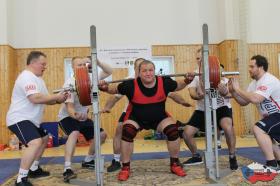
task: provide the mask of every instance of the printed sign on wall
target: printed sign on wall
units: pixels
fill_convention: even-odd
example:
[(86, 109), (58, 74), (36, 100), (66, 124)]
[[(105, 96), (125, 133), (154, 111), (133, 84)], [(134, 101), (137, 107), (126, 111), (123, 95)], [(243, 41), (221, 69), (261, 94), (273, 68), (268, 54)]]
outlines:
[(152, 56), (151, 51), (151, 47), (149, 46), (138, 46), (134, 47), (105, 47), (98, 49), (97, 56), (98, 54), (98, 59), (102, 62), (104, 62), (111, 65), (113, 69), (114, 68), (130, 68), (134, 63), (135, 59), (140, 58), (151, 59)]

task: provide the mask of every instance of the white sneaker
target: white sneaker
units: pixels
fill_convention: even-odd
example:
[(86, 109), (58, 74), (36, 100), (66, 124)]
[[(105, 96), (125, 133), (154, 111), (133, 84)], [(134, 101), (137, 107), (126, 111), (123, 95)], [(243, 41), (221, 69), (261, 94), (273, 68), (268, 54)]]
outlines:
[(250, 164), (247, 167), (253, 170), (255, 171), (253, 172), (266, 173), (280, 173), (280, 168), (278, 167), (272, 167), (260, 164), (261, 163), (254, 162)]
[(249, 164), (247, 167), (253, 170), (260, 169), (264, 169), (264, 165), (261, 164), (256, 162), (252, 162), (254, 163)]

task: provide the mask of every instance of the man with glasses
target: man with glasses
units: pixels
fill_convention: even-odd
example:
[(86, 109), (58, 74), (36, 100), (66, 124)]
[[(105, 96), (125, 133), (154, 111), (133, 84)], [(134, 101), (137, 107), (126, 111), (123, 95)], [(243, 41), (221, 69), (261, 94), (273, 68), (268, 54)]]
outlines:
[(22, 71), (16, 79), (12, 94), (11, 103), (6, 118), (6, 122), (8, 127), (26, 147), (23, 152), (18, 175), (15, 185), (18, 186), (33, 186), (28, 180), (27, 177), (35, 178), (49, 176), (49, 172), (43, 170), (39, 165), (39, 160), (43, 153), (48, 141), (48, 133), (39, 125), (41, 124), (44, 111), (45, 104), (50, 105), (62, 103), (66, 100), (68, 93), (60, 93), (51, 95), (49, 94), (42, 76), (46, 68), (47, 62), (46, 55), (39, 51), (31, 51), (27, 58), (27, 64), (26, 69)]

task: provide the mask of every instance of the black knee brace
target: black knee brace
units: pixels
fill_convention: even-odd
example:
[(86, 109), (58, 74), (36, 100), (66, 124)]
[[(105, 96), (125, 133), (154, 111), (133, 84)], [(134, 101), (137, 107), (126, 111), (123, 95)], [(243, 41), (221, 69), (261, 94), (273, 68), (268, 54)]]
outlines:
[(138, 131), (138, 130), (134, 125), (130, 124), (125, 124), (124, 126), (123, 124), (122, 133), (122, 140), (129, 142), (133, 142), (133, 140), (135, 137)]
[(175, 124), (171, 124), (164, 128), (163, 132), (167, 137), (168, 141), (174, 141), (178, 139), (179, 137), (178, 126)]

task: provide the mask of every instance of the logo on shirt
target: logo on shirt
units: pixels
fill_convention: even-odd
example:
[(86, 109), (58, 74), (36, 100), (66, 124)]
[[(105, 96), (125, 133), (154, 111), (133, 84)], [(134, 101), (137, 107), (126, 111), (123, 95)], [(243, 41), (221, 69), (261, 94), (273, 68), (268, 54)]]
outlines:
[(32, 84), (30, 85), (26, 85), (25, 88), (26, 93), (27, 92), (32, 90), (36, 90), (36, 85)]
[(268, 90), (267, 89), (267, 87), (265, 86), (261, 86), (257, 87), (257, 90), (264, 91)]
[(261, 103), (260, 104), (260, 108), (262, 111), (263, 118), (264, 117), (268, 114), (269, 115), (273, 113), (279, 112), (279, 108), (277, 106), (272, 100), (266, 99)]
[(217, 104), (220, 105), (224, 105), (225, 101), (224, 103), (224, 99), (219, 93), (217, 99)]

